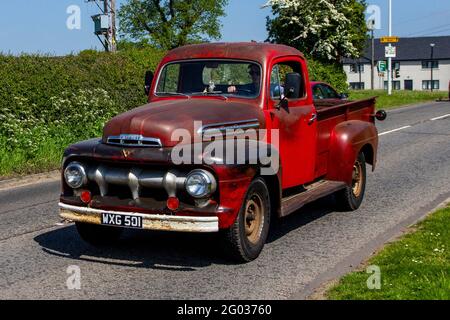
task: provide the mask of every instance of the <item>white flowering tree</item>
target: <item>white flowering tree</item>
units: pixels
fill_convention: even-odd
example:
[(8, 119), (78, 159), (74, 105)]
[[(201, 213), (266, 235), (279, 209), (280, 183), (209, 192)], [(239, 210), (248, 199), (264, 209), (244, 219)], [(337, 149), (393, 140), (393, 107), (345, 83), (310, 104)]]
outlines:
[(366, 7), (365, 0), (269, 0), (265, 6), (271, 6), (275, 18), (267, 18), (267, 26), (269, 33), (269, 41), (291, 45), (307, 54), (326, 61), (338, 61), (344, 57), (358, 57), (363, 50), (367, 36), (367, 29), (364, 12)]

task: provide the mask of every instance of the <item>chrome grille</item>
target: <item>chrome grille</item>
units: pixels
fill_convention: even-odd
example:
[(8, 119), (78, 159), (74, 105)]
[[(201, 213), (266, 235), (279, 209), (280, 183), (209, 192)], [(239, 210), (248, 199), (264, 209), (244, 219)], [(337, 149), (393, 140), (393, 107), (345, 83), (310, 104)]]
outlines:
[(134, 147), (153, 147), (158, 148), (162, 147), (161, 140), (157, 138), (145, 137), (141, 135), (123, 134), (119, 136), (111, 136), (107, 138), (107, 143), (113, 145), (127, 146)]

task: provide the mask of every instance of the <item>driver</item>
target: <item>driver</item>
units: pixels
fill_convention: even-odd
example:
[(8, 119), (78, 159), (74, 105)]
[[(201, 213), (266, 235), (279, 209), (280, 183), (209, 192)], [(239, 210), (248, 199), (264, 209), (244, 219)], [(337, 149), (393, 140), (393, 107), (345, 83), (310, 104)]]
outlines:
[(261, 78), (260, 69), (257, 65), (253, 65), (249, 65), (248, 70), (250, 76), (252, 80), (252, 83), (241, 86), (240, 85), (238, 89), (236, 86), (232, 86), (228, 87), (228, 93), (235, 93), (241, 90), (247, 91), (251, 94), (255, 94), (258, 92)]

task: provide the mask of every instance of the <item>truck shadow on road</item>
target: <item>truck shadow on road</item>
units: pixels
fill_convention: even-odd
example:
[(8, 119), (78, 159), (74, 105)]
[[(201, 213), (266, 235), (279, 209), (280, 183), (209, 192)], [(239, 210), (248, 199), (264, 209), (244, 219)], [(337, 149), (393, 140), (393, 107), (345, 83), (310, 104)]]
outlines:
[[(45, 253), (74, 260), (137, 268), (147, 268), (178, 271), (193, 271), (213, 264), (232, 265), (235, 263), (229, 260), (220, 248), (220, 242), (218, 234), (200, 234), (126, 230), (121, 240), (112, 246), (94, 247), (81, 240), (74, 225), (64, 227), (38, 235), (34, 239), (42, 248)], [(332, 198), (325, 198), (308, 205), (295, 213), (273, 223), (265, 250), (270, 250), (270, 244), (279, 241), (286, 241), (284, 236), (291, 232), (299, 231), (307, 224), (323, 217), (334, 211)], [(264, 259), (261, 256), (258, 260)]]

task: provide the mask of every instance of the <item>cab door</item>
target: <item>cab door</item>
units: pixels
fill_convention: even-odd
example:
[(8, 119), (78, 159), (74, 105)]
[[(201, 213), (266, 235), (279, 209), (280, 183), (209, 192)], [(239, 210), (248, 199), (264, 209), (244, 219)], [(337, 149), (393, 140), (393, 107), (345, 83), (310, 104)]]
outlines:
[[(313, 103), (305, 61), (298, 57), (289, 57), (276, 60), (269, 66), (267, 78), (267, 93), (268, 128), (274, 130), (278, 130), (279, 140), (279, 149), (282, 178), (282, 188), (284, 189), (305, 184), (314, 181), (316, 154), (317, 128), (317, 114)], [(295, 78), (294, 74), (298, 74), (300, 78), (298, 91), (298, 95), (290, 96), (292, 89), (286, 81), (288, 77)], [(283, 95), (288, 97), (286, 101), (282, 99)], [(274, 135), (272, 131), (272, 143), (274, 143)]]

